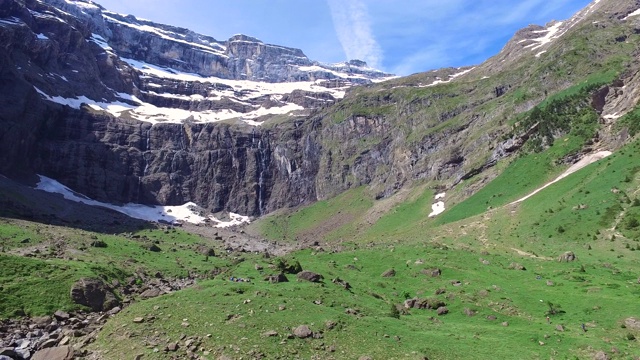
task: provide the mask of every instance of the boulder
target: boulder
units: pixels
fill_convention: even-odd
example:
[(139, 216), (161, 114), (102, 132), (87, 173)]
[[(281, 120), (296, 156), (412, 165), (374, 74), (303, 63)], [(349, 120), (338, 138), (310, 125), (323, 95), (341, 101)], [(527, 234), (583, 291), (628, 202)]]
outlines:
[(163, 294), (162, 290), (161, 290), (157, 288), (151, 288), (144, 291), (140, 294), (140, 298), (142, 299), (146, 299), (153, 298), (159, 296)]
[(100, 248), (106, 248), (108, 246), (107, 243), (101, 240), (95, 240), (91, 242), (91, 246), (93, 247)]
[(285, 274), (283, 273), (278, 273), (280, 274), (275, 274), (265, 277), (265, 280), (270, 282), (271, 283), (275, 283), (288, 282), (288, 280)]
[(446, 306), (442, 306), (437, 308), (437, 315), (444, 315), (448, 313), (449, 311), (447, 307)]
[(71, 288), (70, 295), (74, 303), (90, 307), (94, 311), (106, 311), (120, 305), (118, 300), (114, 294), (102, 280), (93, 278), (82, 278), (75, 283)]
[(576, 260), (576, 257), (574, 253), (570, 251), (567, 251), (559, 256), (558, 259), (559, 262), (571, 262)]
[(31, 359), (34, 360), (70, 360), (74, 359), (74, 352), (73, 347), (69, 346), (62, 346), (58, 347), (54, 347), (50, 348), (42, 349), (36, 352)]
[(640, 331), (640, 320), (637, 319), (633, 317), (631, 317), (624, 320), (624, 325), (625, 325), (627, 329), (633, 330)]
[(323, 278), (323, 276), (319, 274), (306, 270), (299, 272), (296, 276), (298, 280), (304, 280), (312, 282), (320, 282)]
[(299, 338), (305, 338), (309, 337), (313, 335), (313, 333), (307, 325), (301, 325), (294, 329), (293, 332), (294, 335)]
[(396, 275), (396, 271), (392, 268), (387, 270), (381, 274), (381, 277), (394, 277)]
[(54, 317), (59, 321), (64, 321), (69, 319), (70, 317), (71, 316), (67, 313), (61, 310), (59, 310), (54, 313)]
[(441, 269), (437, 268), (433, 268), (431, 269), (423, 269), (421, 272), (425, 275), (432, 277), (437, 277), (441, 275)]
[(603, 351), (599, 351), (594, 355), (593, 359), (596, 360), (608, 360), (609, 358), (607, 354)]
[(162, 251), (160, 247), (159, 247), (155, 244), (151, 243), (153, 244), (148, 244), (144, 246), (145, 249), (152, 252), (160, 252)]

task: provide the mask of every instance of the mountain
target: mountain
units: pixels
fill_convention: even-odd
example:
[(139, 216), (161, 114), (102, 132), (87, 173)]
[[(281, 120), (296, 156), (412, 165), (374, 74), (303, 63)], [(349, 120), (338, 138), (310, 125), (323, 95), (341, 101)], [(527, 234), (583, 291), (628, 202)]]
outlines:
[(639, 357), (637, 298), (640, 293), (636, 253), (640, 248), (640, 139), (640, 59), (640, 0), (596, 0), (570, 19), (522, 28), (495, 56), (476, 66), (439, 69), (397, 78), (368, 68), (360, 61), (328, 66), (307, 60), (302, 51), (263, 43), (242, 34), (223, 42), (182, 29), (109, 12), (93, 2), (65, 0), (31, 1), (0, 0), (0, 175), (0, 293), (0, 358), (22, 359), (79, 356), (92, 359), (163, 358), (479, 359), (546, 358), (622, 359)]

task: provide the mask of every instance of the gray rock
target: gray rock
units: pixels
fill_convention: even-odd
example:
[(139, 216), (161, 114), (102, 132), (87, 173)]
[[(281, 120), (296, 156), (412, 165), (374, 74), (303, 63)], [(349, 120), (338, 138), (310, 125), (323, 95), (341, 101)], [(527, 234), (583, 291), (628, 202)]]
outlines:
[(54, 316), (57, 320), (62, 321), (68, 320), (70, 317), (70, 315), (63, 311), (59, 310), (54, 313)]
[(381, 274), (381, 277), (394, 277), (396, 275), (396, 271), (392, 268), (387, 270)]
[(295, 276), (300, 280), (304, 280), (312, 282), (318, 282), (322, 281), (323, 277), (322, 275), (306, 270), (300, 272)]
[(313, 333), (307, 325), (301, 325), (294, 329), (293, 332), (294, 335), (299, 338), (305, 338), (309, 337), (313, 335)]
[(157, 288), (151, 288), (146, 290), (140, 294), (140, 298), (145, 299), (153, 298), (159, 296), (163, 294), (163, 291)]
[(574, 253), (570, 251), (567, 251), (559, 256), (558, 259), (559, 262), (571, 262), (576, 260), (576, 257)]

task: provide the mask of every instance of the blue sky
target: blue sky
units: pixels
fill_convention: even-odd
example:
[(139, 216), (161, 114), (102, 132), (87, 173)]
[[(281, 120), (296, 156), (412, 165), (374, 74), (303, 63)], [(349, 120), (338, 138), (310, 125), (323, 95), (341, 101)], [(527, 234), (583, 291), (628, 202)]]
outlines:
[(550, 21), (567, 19), (588, 4), (588, 0), (226, 0), (95, 0), (107, 9), (163, 23), (185, 27), (223, 41), (238, 33), (255, 37), (267, 43), (299, 48), (312, 60), (329, 63), (356, 58), (366, 61), (369, 65), (394, 74), (403, 75), (444, 67), (477, 64), (496, 54), (517, 30), (531, 24), (543, 25)]

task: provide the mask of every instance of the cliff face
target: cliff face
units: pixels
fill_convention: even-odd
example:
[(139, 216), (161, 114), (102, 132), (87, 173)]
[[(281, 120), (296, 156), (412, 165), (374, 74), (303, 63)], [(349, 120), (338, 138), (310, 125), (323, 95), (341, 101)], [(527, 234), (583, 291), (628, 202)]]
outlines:
[[(225, 210), (255, 216), (333, 196), (355, 186), (368, 185), (382, 198), (415, 181), (430, 180), (449, 187), (484, 170), (522, 145), (523, 133), (507, 140), (510, 133), (509, 116), (527, 109), (544, 98), (543, 91), (535, 92), (550, 67), (558, 63), (557, 58), (537, 55), (546, 50), (558, 57), (568, 52), (552, 43), (532, 52), (522, 40), (540, 33), (541, 27), (520, 31), (499, 56), (476, 68), (446, 69), (373, 85), (349, 88), (353, 84), (367, 84), (386, 75), (357, 61), (329, 66), (312, 62), (299, 50), (265, 44), (242, 34), (223, 42), (184, 29), (160, 25), (109, 12), (87, 1), (49, 0), (45, 2), (0, 0), (0, 128), (0, 172), (21, 179), (39, 173), (55, 179), (81, 193), (101, 201), (175, 205), (191, 201), (214, 212)], [(598, 99), (598, 110), (617, 115), (633, 109), (635, 92), (621, 90), (625, 84), (638, 82), (635, 72), (629, 71)], [(638, 36), (630, 22), (621, 19), (635, 9), (632, 1), (617, 14), (597, 17), (598, 24)], [(581, 13), (584, 19), (563, 30), (568, 34), (592, 31), (595, 14)], [(545, 93), (560, 90), (576, 79), (545, 81)], [(530, 89), (527, 100), (521, 100), (515, 89)], [(612, 144), (620, 139), (612, 134)]]

